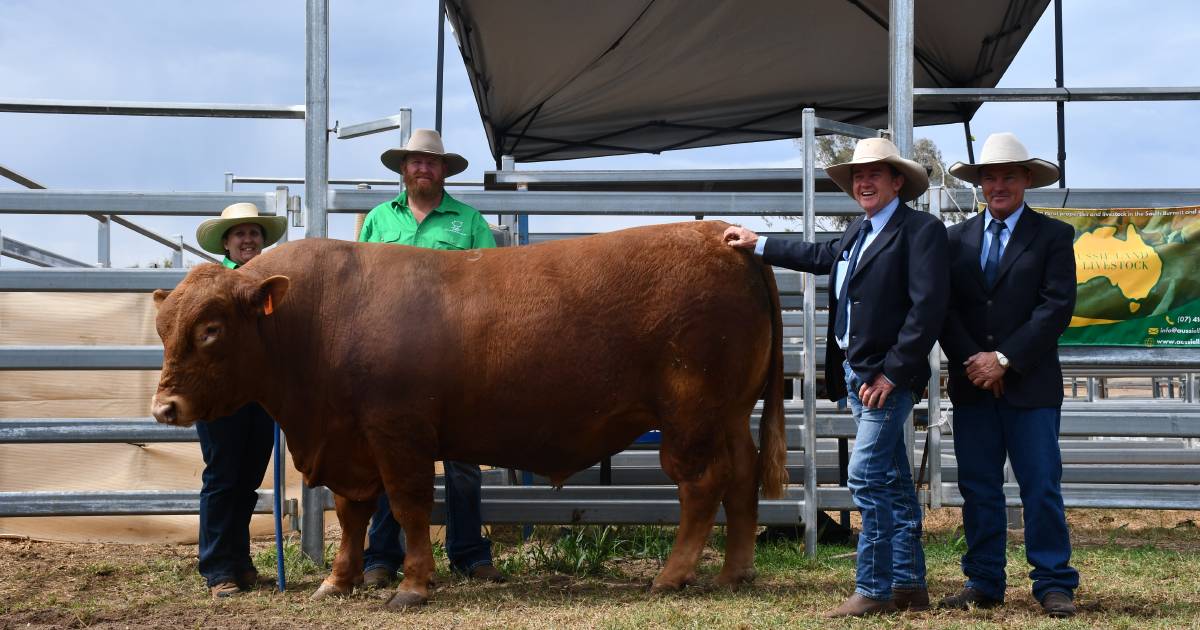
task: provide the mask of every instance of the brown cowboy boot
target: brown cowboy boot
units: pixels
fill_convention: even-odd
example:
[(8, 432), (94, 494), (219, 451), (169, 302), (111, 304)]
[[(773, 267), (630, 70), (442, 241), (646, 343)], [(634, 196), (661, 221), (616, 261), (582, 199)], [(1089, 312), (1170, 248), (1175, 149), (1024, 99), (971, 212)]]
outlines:
[(978, 608), (984, 609), (997, 607), (1003, 605), (1003, 600), (994, 599), (971, 587), (965, 587), (957, 593), (944, 598), (938, 603), (938, 608), (950, 608), (966, 610), (972, 605)]
[(898, 611), (893, 599), (883, 600), (871, 599), (856, 592), (836, 609), (825, 614), (825, 618), (861, 617), (894, 613)]
[(369, 590), (386, 588), (390, 587), (396, 578), (395, 572), (383, 566), (379, 566), (371, 569), (364, 572), (361, 588)]
[(472, 580), (476, 580), (497, 583), (505, 583), (508, 577), (491, 564), (483, 564), (472, 569), (467, 577)]
[(905, 611), (920, 612), (930, 609), (930, 601), (928, 591), (926, 588), (903, 589), (897, 588), (893, 590), (893, 600), (898, 610)]
[(225, 581), (210, 587), (210, 592), (213, 599), (216, 600), (227, 598), (244, 592), (235, 581)]
[(1076, 608), (1071, 598), (1065, 593), (1058, 591), (1051, 591), (1044, 596), (1040, 603), (1043, 609), (1048, 616), (1056, 618), (1065, 618), (1072, 617), (1076, 612)]

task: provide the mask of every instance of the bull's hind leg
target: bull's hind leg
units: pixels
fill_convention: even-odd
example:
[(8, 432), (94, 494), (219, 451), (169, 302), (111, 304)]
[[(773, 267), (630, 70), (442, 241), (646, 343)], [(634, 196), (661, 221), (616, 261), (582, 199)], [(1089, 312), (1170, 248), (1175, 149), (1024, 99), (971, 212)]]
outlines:
[(724, 565), (716, 583), (734, 588), (743, 583), (752, 581), (755, 577), (754, 562), (755, 537), (758, 524), (758, 489), (759, 485), (757, 459), (757, 451), (745, 422), (739, 419), (737, 428), (731, 430), (727, 447), (732, 471), (731, 479), (723, 498), (727, 527), (727, 535)]
[(332, 572), (314, 593), (311, 599), (318, 600), (330, 596), (351, 594), (355, 584), (361, 582), (362, 577), (364, 542), (367, 526), (375, 505), (375, 501), (351, 501), (335, 493), (335, 509), (342, 532), (339, 549), (333, 563)]
[(725, 491), (729, 475), (729, 465), (727, 453), (715, 444), (720, 441), (718, 436), (704, 433), (714, 428), (701, 423), (689, 423), (680, 427), (665, 427), (660, 458), (665, 472), (678, 483), (681, 514), (680, 523), (672, 551), (664, 567), (652, 584), (652, 592), (666, 592), (680, 589), (695, 580), (695, 568), (712, 529), (719, 502)]

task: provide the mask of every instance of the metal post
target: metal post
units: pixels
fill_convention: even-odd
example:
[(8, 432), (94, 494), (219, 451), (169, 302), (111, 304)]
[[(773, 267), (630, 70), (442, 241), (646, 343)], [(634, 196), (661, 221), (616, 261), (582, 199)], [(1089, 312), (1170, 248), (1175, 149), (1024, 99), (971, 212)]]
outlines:
[[(889, 57), (890, 61), (889, 100), (889, 126), (892, 141), (904, 158), (912, 158), (913, 92), (914, 0), (890, 0), (890, 36)], [(915, 431), (911, 420), (905, 424), (904, 439), (913, 475), (917, 473), (914, 454)]]
[[(287, 217), (289, 201), (289, 190), (287, 186), (277, 186), (275, 190), (275, 206), (274, 210), (276, 215)], [(277, 243), (282, 244), (288, 242), (288, 230), (286, 227)]]
[[(1061, 0), (1055, 0), (1054, 4), (1055, 10), (1055, 40), (1056, 62), (1056, 87), (1064, 88), (1063, 49), (1063, 25)], [(1066, 188), (1066, 175), (1065, 126), (1065, 103), (1061, 100), (1056, 103), (1057, 122), (1058, 156), (1060, 175), (1058, 183), (1059, 188)]]
[(106, 215), (97, 215), (98, 224), (97, 229), (97, 265), (104, 268), (111, 268), (111, 223)]
[(183, 269), (183, 234), (177, 234), (172, 236), (176, 244), (176, 247), (172, 248), (172, 255), (171, 260), (173, 269)]
[[(1024, 529), (1023, 522), (1023, 505), (1014, 507), (1007, 505), (1007, 498), (1006, 501), (1006, 513), (1007, 529), (1012, 530), (1019, 530)], [(1006, 458), (1004, 466), (1004, 479), (1006, 484), (1014, 482), (1015, 478), (1010, 461)]]
[(889, 126), (892, 140), (903, 157), (911, 158), (913, 141), (912, 136), (913, 114), (913, 61), (914, 39), (914, 0), (890, 0), (890, 22), (889, 31), (890, 37), (889, 56), (890, 66), (889, 95)]
[[(306, 135), (305, 178), (305, 200), (309, 215), (305, 231), (306, 238), (319, 238), (327, 236), (328, 166), (328, 0), (307, 0), (306, 16), (306, 100), (305, 131)], [(319, 566), (324, 566), (324, 515), (323, 494), (319, 488), (309, 488), (306, 483), (302, 488), (301, 551)]]
[[(412, 110), (408, 108), (401, 108), (400, 113), (401, 118), (400, 125), (400, 147), (405, 147), (410, 139), (412, 134)], [(398, 175), (400, 190), (404, 191), (404, 183), (402, 175)]]
[[(805, 528), (805, 552), (807, 557), (815, 557), (817, 551), (818, 519), (816, 436), (816, 354), (815, 331), (816, 283), (813, 273), (802, 274), (804, 331), (803, 346), (803, 398), (804, 420), (803, 458), (804, 464), (804, 502), (802, 516)], [(815, 143), (816, 139), (815, 109), (806, 107), (803, 111), (802, 128), (804, 147), (803, 172), (803, 219), (804, 241), (815, 242)]]
[[(928, 489), (928, 505), (932, 508), (942, 507), (941, 435), (942, 402), (941, 398), (940, 347), (936, 342), (929, 355), (931, 374), (928, 384), (927, 419), (925, 450), (929, 478)], [(930, 201), (929, 212), (940, 219), (941, 213), (943, 187), (930, 187), (929, 196)], [(916, 483), (920, 484), (921, 480), (917, 478)]]
[(963, 122), (968, 160), (968, 164), (974, 164), (973, 137), (971, 132), (969, 120), (964, 120)]
[(305, 128), (306, 135), (305, 200), (309, 215), (305, 237), (326, 237), (328, 228), (326, 211), (328, 192), (328, 100), (329, 96), (328, 79), (328, 24), (328, 0), (307, 0), (306, 31), (306, 105)]
[(440, 135), (442, 131), (443, 87), (444, 53), (445, 7), (445, 0), (439, 0), (438, 7), (438, 25), (437, 32), (438, 36), (437, 51), (436, 86), (435, 125), (436, 130)]
[[(500, 226), (508, 226), (511, 235), (518, 233), (518, 225), (517, 216), (514, 211), (513, 213), (503, 213), (498, 215), (498, 222)], [(500, 171), (511, 171), (515, 170), (515, 158), (510, 155), (502, 155), (500, 162)]]
[(227, 192), (232, 192), (234, 184), (234, 172), (224, 172), (224, 190)]
[(302, 482), (301, 497), (301, 552), (319, 566), (324, 566), (324, 508), (322, 487), (313, 488)]

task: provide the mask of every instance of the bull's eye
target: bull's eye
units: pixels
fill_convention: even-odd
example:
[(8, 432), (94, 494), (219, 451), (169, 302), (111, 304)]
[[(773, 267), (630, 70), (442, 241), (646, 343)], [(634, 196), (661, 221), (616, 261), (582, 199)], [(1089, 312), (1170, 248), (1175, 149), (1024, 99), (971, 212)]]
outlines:
[(197, 341), (200, 347), (204, 347), (210, 345), (216, 341), (220, 335), (221, 331), (221, 327), (216, 324), (207, 324), (200, 328)]

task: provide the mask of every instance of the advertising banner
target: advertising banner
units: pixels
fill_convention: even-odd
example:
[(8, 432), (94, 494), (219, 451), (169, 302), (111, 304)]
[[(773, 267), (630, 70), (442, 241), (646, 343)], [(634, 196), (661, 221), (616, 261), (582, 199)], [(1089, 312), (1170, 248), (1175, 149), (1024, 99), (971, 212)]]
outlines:
[(1076, 232), (1074, 247), (1077, 277), (1077, 304), (1069, 327), (1060, 339), (1060, 345), (1135, 346), (1144, 347), (1200, 347), (1200, 207), (1137, 209), (1076, 209), (1036, 208), (1040, 212), (1071, 224)]

